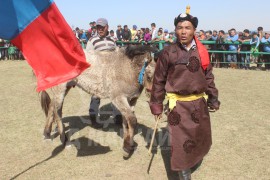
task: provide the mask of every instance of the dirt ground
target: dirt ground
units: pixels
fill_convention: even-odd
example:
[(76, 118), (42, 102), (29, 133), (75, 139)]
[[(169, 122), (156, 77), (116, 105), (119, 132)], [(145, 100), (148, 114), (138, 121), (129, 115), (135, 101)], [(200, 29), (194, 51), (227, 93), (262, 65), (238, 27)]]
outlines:
[[(136, 110), (139, 125), (135, 140), (138, 145), (133, 155), (127, 160), (122, 159), (122, 132), (121, 127), (112, 123), (112, 119), (108, 116), (101, 116), (105, 127), (99, 130), (89, 126), (88, 111), (90, 96), (77, 88), (72, 89), (65, 100), (63, 111), (63, 121), (66, 127), (66, 133), (72, 141), (68, 147), (63, 148), (57, 133), (52, 141), (44, 141), (42, 135), (45, 121), (45, 117), (40, 107), (39, 96), (35, 89), (35, 78), (33, 78), (30, 66), (24, 61), (0, 61), (0, 115), (0, 143), (0, 179), (78, 179), (149, 180), (153, 179), (158, 180), (177, 179), (176, 174), (170, 170), (169, 157), (170, 159), (165, 117), (160, 125), (156, 140), (163, 146), (156, 148), (154, 156), (149, 156), (147, 145), (154, 126), (154, 119), (149, 110), (147, 98), (144, 94), (139, 98)], [(263, 71), (251, 71), (227, 69), (215, 69), (216, 85), (220, 92), (221, 110), (211, 114), (213, 144), (209, 153), (205, 158), (201, 167), (192, 176), (194, 180), (245, 180), (249, 179), (264, 180), (270, 179), (270, 73)], [(108, 100), (102, 100), (102, 112), (111, 110)]]

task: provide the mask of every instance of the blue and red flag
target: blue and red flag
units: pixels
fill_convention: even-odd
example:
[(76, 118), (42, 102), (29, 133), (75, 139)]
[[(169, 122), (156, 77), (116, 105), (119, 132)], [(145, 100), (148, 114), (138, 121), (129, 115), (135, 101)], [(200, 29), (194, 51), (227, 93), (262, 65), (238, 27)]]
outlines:
[(72, 30), (63, 17), (53, 0), (0, 0), (0, 38), (8, 40), (22, 51), (27, 61), (32, 68), (37, 78), (37, 91), (44, 90), (60, 83), (65, 82), (81, 74), (84, 70), (90, 66), (87, 62), (82, 48)]

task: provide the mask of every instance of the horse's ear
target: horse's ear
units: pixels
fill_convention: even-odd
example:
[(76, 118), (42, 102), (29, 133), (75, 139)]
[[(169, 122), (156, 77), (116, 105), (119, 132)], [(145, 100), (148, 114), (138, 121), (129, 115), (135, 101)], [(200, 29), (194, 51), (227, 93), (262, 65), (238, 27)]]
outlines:
[(130, 44), (126, 47), (125, 52), (125, 53), (130, 59), (134, 59), (132, 58), (136, 55), (135, 52), (135, 46), (134, 45), (130, 45)]
[(156, 63), (158, 59), (162, 53), (163, 50), (159, 51), (154, 52), (154, 58), (153, 58)]
[(157, 44), (151, 44), (150, 47), (152, 52), (154, 53), (159, 51), (159, 48), (155, 45)]

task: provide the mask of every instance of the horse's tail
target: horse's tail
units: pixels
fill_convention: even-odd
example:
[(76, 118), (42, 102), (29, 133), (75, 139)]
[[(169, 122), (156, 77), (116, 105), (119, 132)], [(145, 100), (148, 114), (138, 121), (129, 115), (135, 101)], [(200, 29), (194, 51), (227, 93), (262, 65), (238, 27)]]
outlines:
[(42, 91), (41, 94), (41, 105), (42, 109), (44, 112), (47, 118), (48, 115), (49, 107), (49, 106), (51, 102), (51, 100), (48, 93), (46, 91)]

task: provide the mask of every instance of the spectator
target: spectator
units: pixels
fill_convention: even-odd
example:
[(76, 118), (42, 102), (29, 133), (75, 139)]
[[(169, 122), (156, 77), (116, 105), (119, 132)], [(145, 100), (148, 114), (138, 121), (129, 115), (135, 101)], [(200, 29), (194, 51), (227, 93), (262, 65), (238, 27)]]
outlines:
[[(202, 40), (211, 41), (212, 41), (212, 32), (213, 31), (209, 30), (205, 32), (205, 38)], [(203, 45), (205, 46), (207, 50), (211, 50), (212, 48), (212, 46), (210, 45)], [(211, 54), (213, 54), (209, 52), (210, 58), (211, 56)]]
[(75, 29), (75, 35), (79, 42), (80, 38), (80, 30), (77, 26)]
[(158, 30), (158, 36), (157, 34), (156, 38), (153, 38), (155, 39), (151, 41), (157, 41), (155, 42), (163, 40), (163, 35), (161, 34), (163, 34), (162, 30)]
[[(251, 38), (250, 31), (247, 29), (246, 28), (243, 32), (243, 34), (238, 40), (241, 44), (240, 46), (239, 44), (238, 52), (245, 51), (250, 51), (250, 45), (244, 44), (246, 42), (250, 42)], [(240, 55), (241, 63), (240, 68), (242, 69), (246, 69), (246, 70), (250, 69), (250, 53), (244, 53), (246, 54), (241, 53)]]
[(121, 41), (122, 41), (122, 36), (123, 30), (121, 26), (122, 25), (118, 25), (117, 27), (116, 34), (118, 40)]
[(138, 42), (142, 42), (144, 39), (144, 35), (142, 30), (138, 30), (137, 32)]
[(98, 35), (97, 32), (97, 27), (95, 26), (92, 27), (92, 32), (91, 37), (97, 36)]
[(125, 42), (129, 42), (131, 38), (131, 34), (130, 30), (129, 30), (127, 25), (124, 25), (124, 29), (122, 33), (122, 41)]
[(4, 46), (5, 46), (5, 42), (4, 39), (0, 39), (0, 59), (4, 59), (5, 61), (6, 57), (6, 51), (5, 53), (6, 49)]
[(151, 23), (151, 33), (150, 31), (151, 35), (151, 40), (154, 40), (156, 38), (157, 34), (156, 24), (155, 23)]
[[(225, 32), (222, 30), (220, 30), (218, 34), (218, 36), (216, 40), (216, 50), (220, 51), (224, 51), (227, 50), (225, 44), (224, 44), (226, 40)], [(225, 53), (216, 53), (215, 58), (216, 64), (215, 62), (215, 67), (220, 68), (220, 67), (224, 67), (223, 61), (224, 63), (225, 59)]]
[(213, 31), (209, 30), (205, 32), (205, 37), (206, 35), (205, 40), (210, 41), (214, 40), (212, 38), (212, 32)]
[[(265, 33), (265, 35), (266, 36), (262, 37), (261, 41), (264, 53), (265, 52), (266, 52), (270, 53), (270, 35), (269, 33)], [(263, 58), (264, 58), (265, 63), (265, 67), (266, 71), (269, 71), (270, 69), (270, 54), (264, 54)]]
[[(257, 60), (257, 70), (260, 70), (262, 66), (263, 60), (264, 62), (263, 57), (263, 55), (258, 55)], [(259, 39), (260, 42), (263, 37), (263, 27), (259, 26), (257, 29), (257, 31), (258, 35), (257, 35)], [(259, 52), (262, 52), (263, 51), (262, 46), (259, 46), (258, 49)]]
[(145, 33), (145, 29), (147, 28), (141, 28), (141, 31), (144, 36)]
[(199, 38), (199, 32), (195, 32), (195, 36), (198, 40)]
[(215, 30), (213, 31), (212, 40), (216, 41), (218, 36), (217, 30)]
[[(204, 40), (208, 41), (212, 41), (212, 32), (213, 31), (209, 30), (205, 32), (205, 39)], [(215, 58), (215, 54), (211, 52), (208, 52), (210, 60), (211, 60), (212, 66)], [(213, 46), (209, 44), (207, 45), (203, 45), (205, 46), (207, 50), (214, 50)]]
[(87, 31), (81, 30), (80, 31), (80, 41), (83, 48), (84, 49), (85, 49), (88, 39), (87, 35), (86, 34)]
[(198, 40), (205, 40), (206, 38), (204, 30), (200, 30), (199, 33)]
[[(90, 29), (89, 27), (88, 34), (90, 34), (91, 36), (92, 32), (93, 22), (91, 22), (89, 23)], [(90, 38), (90, 37), (89, 36), (89, 38)]]
[(174, 35), (174, 32), (170, 32), (169, 35), (170, 36), (166, 39), (164, 39), (165, 43), (164, 46), (168, 46), (173, 43), (174, 43), (176, 39)]
[(261, 40), (263, 37), (263, 26), (262, 28), (261, 26), (257, 28), (259, 40)]
[[(233, 69), (237, 68), (237, 54), (236, 54), (238, 49), (238, 45), (234, 44), (230, 44), (228, 48), (228, 51), (234, 52), (232, 53), (227, 54), (227, 57), (228, 67), (235, 68)], [(228, 42), (234, 43), (234, 42), (238, 41), (239, 37), (238, 39), (238, 34), (236, 34), (236, 31), (233, 27), (230, 31), (229, 29), (229, 35), (226, 40)]]
[(259, 48), (260, 40), (257, 33), (255, 31), (254, 33), (253, 31), (252, 36), (250, 40), (251, 50), (252, 55), (251, 53), (251, 57), (254, 63), (258, 63), (258, 56), (260, 56), (256, 53), (259, 52)]
[(113, 30), (110, 30), (110, 34), (109, 35), (111, 38), (112, 39), (116, 42), (117, 40), (117, 36), (116, 38), (115, 34)]
[(163, 38), (164, 42), (165, 40), (166, 42), (169, 37), (169, 33), (167, 29), (164, 30)]
[(135, 25), (132, 26), (134, 27), (130, 30), (131, 32), (131, 40), (133, 41), (137, 41), (138, 40), (137, 33), (137, 26)]
[(174, 43), (176, 40), (175, 33), (174, 32), (170, 32), (169, 35), (168, 42), (170, 43)]
[(145, 30), (144, 40), (146, 43), (150, 41), (151, 41), (151, 37), (150, 30), (151, 29), (147, 28)]
[[(110, 38), (112, 37), (108, 36), (108, 31), (109, 27), (108, 22), (105, 18), (99, 18), (97, 21), (97, 36), (92, 37), (89, 41), (88, 40), (86, 51), (103, 51), (108, 50), (110, 51), (115, 50), (116, 46), (115, 42)], [(92, 96), (91, 99), (89, 111), (90, 119), (92, 123), (92, 127), (93, 126), (97, 128), (100, 128), (101, 126), (97, 121), (98, 114), (99, 110), (100, 102), (100, 98), (96, 97), (97, 96)]]

